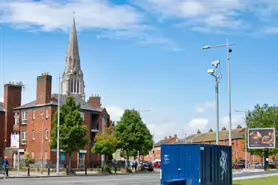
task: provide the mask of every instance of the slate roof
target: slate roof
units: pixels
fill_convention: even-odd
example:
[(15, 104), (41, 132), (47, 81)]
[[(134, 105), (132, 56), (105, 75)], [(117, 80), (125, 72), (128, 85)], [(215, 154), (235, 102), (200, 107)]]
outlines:
[[(185, 143), (195, 143), (206, 142), (210, 142), (215, 141), (216, 136), (216, 132), (206, 132), (208, 133), (204, 133), (194, 134), (189, 136), (184, 139), (180, 140), (180, 142)], [(242, 129), (236, 129), (232, 130), (232, 139), (243, 139), (245, 134), (244, 129), (245, 128), (240, 128)], [(222, 140), (229, 140), (229, 131), (227, 130), (223, 131), (220, 131), (219, 134), (219, 139)]]
[(174, 139), (176, 139), (176, 137), (171, 137), (173, 138), (169, 138), (158, 141), (160, 142), (155, 143), (154, 147), (159, 147), (163, 144), (167, 144)]
[(1, 101), (0, 104), (0, 111), (4, 111), (4, 105)]
[[(81, 108), (81, 110), (87, 110), (97, 112), (101, 112), (105, 109), (103, 108), (97, 108), (93, 107), (88, 103), (78, 96), (74, 96), (75, 101), (78, 105), (80, 102)], [(37, 107), (43, 105), (36, 105), (36, 100), (29, 103), (28, 103), (14, 109), (24, 109)], [(52, 94), (51, 97), (51, 101), (45, 105), (51, 105), (58, 106), (58, 94)], [(60, 95), (60, 101), (61, 105), (66, 103), (67, 95)], [(43, 106), (45, 106), (44, 104)]]

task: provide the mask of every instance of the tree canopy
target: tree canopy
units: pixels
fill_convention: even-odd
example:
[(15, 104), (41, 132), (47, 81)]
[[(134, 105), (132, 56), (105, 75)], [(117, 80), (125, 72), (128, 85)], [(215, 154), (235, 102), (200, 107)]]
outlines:
[(153, 142), (152, 136), (146, 125), (142, 120), (140, 115), (137, 111), (133, 109), (134, 110), (126, 110), (121, 118), (121, 120), (117, 123), (116, 130), (116, 137), (117, 137), (119, 141), (118, 148), (123, 150), (123, 151), (126, 155), (126, 159), (129, 160), (129, 156), (131, 155), (135, 155), (136, 151), (140, 151), (140, 153), (145, 154), (152, 148)]
[[(247, 124), (248, 128), (276, 128), (276, 132), (278, 128), (278, 107), (275, 105), (271, 106), (267, 104), (261, 105), (257, 104), (253, 107), (255, 108), (251, 111), (248, 111), (246, 119)], [(257, 149), (255, 150), (251, 149), (253, 150), (248, 150), (249, 152), (254, 153), (254, 154), (259, 156), (263, 156), (263, 150)], [(270, 155), (273, 156), (277, 153), (278, 153), (278, 149), (270, 149), (269, 152)], [(276, 147), (277, 145), (277, 141), (278, 141), (276, 137)], [(277, 133), (276, 136), (277, 138)]]
[(94, 154), (98, 154), (111, 155), (117, 150), (117, 147), (119, 142), (115, 135), (115, 126), (111, 125), (111, 126), (105, 129), (104, 134), (100, 133), (95, 138), (96, 143), (95, 143), (93, 148), (92, 151)]
[[(66, 103), (61, 106), (60, 109), (60, 148), (70, 155), (69, 169), (70, 167), (71, 169), (71, 157), (73, 152), (77, 152), (81, 149), (85, 149), (85, 145), (89, 143), (89, 139), (87, 137), (88, 133), (87, 128), (83, 123), (84, 121), (81, 115), (80, 110), (80, 105), (76, 105), (74, 98), (70, 96), (70, 97), (67, 98)], [(55, 115), (53, 122), (53, 126), (54, 128), (51, 134), (51, 148), (57, 148), (57, 140), (58, 112), (56, 112)]]

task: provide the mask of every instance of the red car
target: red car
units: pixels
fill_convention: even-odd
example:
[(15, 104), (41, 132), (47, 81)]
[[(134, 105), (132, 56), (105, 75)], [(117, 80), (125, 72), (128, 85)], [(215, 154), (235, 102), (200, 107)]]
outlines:
[(161, 162), (159, 161), (154, 162), (154, 166), (153, 164), (154, 168), (160, 168), (161, 166)]

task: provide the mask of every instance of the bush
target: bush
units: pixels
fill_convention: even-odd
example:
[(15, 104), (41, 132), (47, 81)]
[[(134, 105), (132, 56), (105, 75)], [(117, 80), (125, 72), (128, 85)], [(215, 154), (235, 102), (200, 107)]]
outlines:
[(112, 171), (110, 167), (106, 164), (104, 166), (104, 172), (106, 172), (110, 174), (112, 173)]

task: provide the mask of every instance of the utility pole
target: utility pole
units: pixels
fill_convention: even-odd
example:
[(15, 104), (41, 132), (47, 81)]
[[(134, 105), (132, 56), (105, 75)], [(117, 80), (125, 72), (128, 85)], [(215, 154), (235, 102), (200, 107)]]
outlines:
[(232, 121), (231, 110), (232, 112), (231, 107), (231, 82), (230, 65), (230, 56), (232, 52), (232, 48), (231, 50), (230, 46), (235, 45), (237, 44), (231, 43), (230, 44), (227, 38), (227, 42), (226, 44), (210, 46), (205, 46), (201, 48), (204, 50), (216, 48), (225, 47), (227, 48), (228, 65), (228, 88), (229, 104), (229, 126), (228, 124), (229, 130), (229, 146), (232, 146)]
[(60, 102), (61, 86), (61, 81), (60, 79), (63, 77), (60, 77), (60, 72), (59, 74), (59, 86), (58, 101), (58, 116), (57, 131), (57, 159), (56, 170), (57, 176), (59, 176), (60, 164)]
[(220, 60), (219, 60), (212, 62), (212, 66), (216, 67), (215, 68), (215, 72), (213, 69), (209, 69), (208, 72), (211, 75), (215, 78), (216, 85), (215, 86), (216, 102), (216, 144), (219, 145), (219, 86), (218, 84), (220, 83), (221, 75), (219, 75), (218, 68), (220, 64)]

